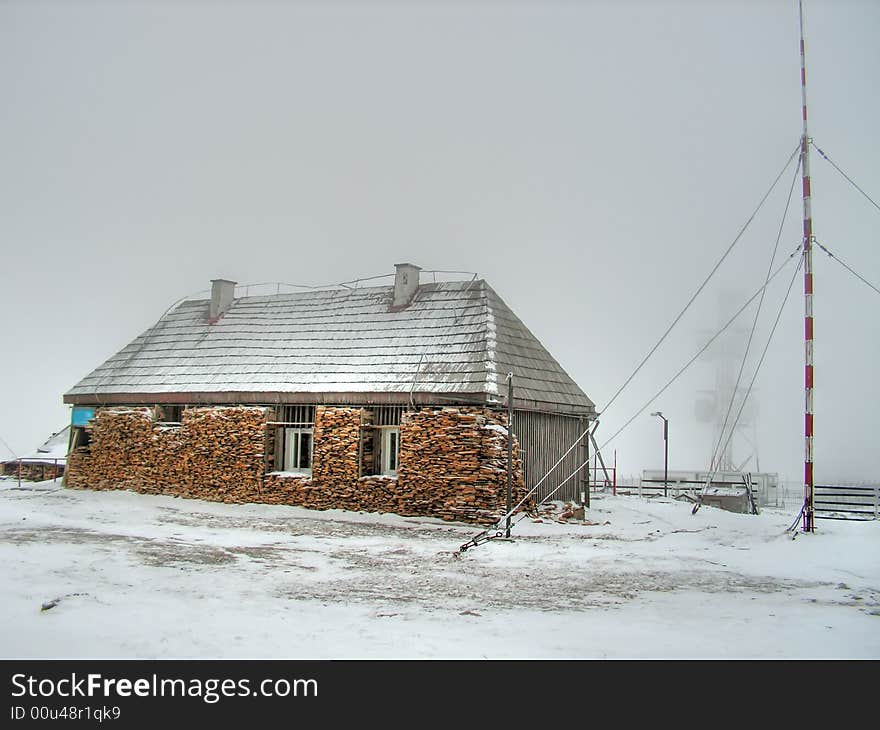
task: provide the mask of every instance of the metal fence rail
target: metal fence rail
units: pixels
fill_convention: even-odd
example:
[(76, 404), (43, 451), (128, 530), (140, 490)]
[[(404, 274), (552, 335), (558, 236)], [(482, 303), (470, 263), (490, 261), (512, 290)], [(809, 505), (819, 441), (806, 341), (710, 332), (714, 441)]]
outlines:
[(827, 519), (858, 520), (868, 520), (880, 518), (880, 485), (815, 485), (814, 506), (816, 518)]

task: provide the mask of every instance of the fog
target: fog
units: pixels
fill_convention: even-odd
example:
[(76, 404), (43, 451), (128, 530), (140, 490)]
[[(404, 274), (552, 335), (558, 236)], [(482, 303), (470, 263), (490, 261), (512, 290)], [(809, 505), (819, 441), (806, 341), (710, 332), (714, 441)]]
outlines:
[[(318, 284), (391, 273), (396, 262), (409, 261), (428, 269), (471, 270), (487, 280), (602, 410), (669, 326), (747, 221), (796, 146), (801, 133), (797, 2), (336, 2), (0, 3), (0, 226), (4, 344), (0, 458), (32, 449), (70, 420), (61, 394), (154, 322), (175, 300), (208, 287), (211, 278)], [(662, 423), (648, 414), (659, 409), (669, 420), (669, 469), (706, 469), (713, 451), (714, 423), (705, 414), (705, 393), (715, 388), (719, 359), (700, 358), (656, 400), (651, 399), (724, 322), (765, 281), (794, 173), (791, 164), (723, 266), (651, 359), (599, 419), (599, 444), (633, 421), (604, 448), (624, 476), (663, 466)], [(876, 373), (880, 295), (815, 249), (815, 464), (817, 481), (880, 479), (873, 421), (880, 394)], [(810, 133), (816, 144), (874, 200), (880, 202), (880, 94), (880, 5), (867, 1), (805, 2)], [(803, 277), (798, 273), (754, 387), (750, 445), (739, 436), (730, 443), (734, 463), (758, 455), (761, 469), (797, 482), (803, 474)], [(880, 283), (880, 211), (813, 150), (812, 162), (814, 230), (819, 241), (877, 287)], [(794, 259), (768, 287), (741, 382), (747, 388), (798, 261)], [(800, 184), (796, 182), (774, 267), (795, 249), (801, 238)], [(735, 323), (749, 335), (757, 302)], [(726, 361), (736, 374), (742, 353)]]

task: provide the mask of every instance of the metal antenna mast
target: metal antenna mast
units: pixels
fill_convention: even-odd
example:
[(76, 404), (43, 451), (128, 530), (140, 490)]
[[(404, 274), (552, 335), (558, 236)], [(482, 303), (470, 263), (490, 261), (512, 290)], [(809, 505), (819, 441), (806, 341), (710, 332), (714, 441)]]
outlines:
[(801, 79), (803, 128), (801, 144), (803, 195), (803, 256), (805, 311), (805, 460), (804, 483), (803, 530), (807, 532), (815, 531), (814, 514), (813, 438), (814, 428), (813, 403), (814, 365), (813, 289), (812, 243), (814, 239), (812, 224), (811, 199), (811, 184), (809, 158), (810, 139), (808, 135), (807, 116), (804, 27), (803, 12), (803, 0), (799, 1)]

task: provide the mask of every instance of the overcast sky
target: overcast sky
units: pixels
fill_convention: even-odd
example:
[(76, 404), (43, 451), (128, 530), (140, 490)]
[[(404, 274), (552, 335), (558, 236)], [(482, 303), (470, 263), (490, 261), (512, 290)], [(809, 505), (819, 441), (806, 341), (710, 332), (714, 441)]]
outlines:
[[(318, 284), (388, 273), (402, 260), (430, 269), (470, 270), (485, 277), (601, 409), (668, 326), (744, 224), (796, 145), (801, 134), (797, 2), (350, 2), (12, 2), (0, 1), (0, 223), (3, 330), (1, 438), (21, 454), (70, 421), (62, 393), (150, 325), (177, 299), (207, 287), (211, 278)], [(876, 441), (880, 296), (819, 251), (815, 252), (816, 480), (880, 478)], [(876, 201), (880, 202), (880, 3), (863, 0), (807, 1), (805, 9), (811, 134), (818, 146)], [(597, 437), (602, 444), (687, 362), (718, 324), (719, 311), (746, 300), (764, 282), (794, 172), (791, 166), (723, 268), (657, 354), (602, 416)], [(803, 473), (803, 282), (799, 274), (756, 383), (753, 437), (760, 468), (796, 482)], [(660, 409), (670, 420), (670, 469), (706, 469), (714, 432), (698, 405), (714, 383), (719, 361), (701, 359), (609, 445), (624, 475), (664, 466), (661, 423), (648, 413)], [(874, 285), (880, 285), (880, 212), (815, 152), (812, 157), (815, 233), (821, 242)], [(769, 289), (743, 380), (747, 386), (794, 269), (790, 264)], [(776, 256), (779, 262), (799, 244), (802, 212), (797, 185)], [(743, 461), (755, 450), (740, 438), (733, 441), (734, 461)], [(748, 335), (753, 309), (740, 322)]]

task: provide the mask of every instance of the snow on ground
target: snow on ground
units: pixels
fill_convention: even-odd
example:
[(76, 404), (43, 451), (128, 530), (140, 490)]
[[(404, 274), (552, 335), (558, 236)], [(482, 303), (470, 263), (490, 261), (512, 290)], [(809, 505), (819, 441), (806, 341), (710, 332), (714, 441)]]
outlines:
[(690, 505), (670, 499), (596, 495), (583, 523), (519, 519), (511, 541), (493, 541), (460, 553), (458, 547), (479, 530), (434, 519), (260, 505), (231, 505), (132, 493), (69, 490), (51, 482), (18, 486), (14, 480), (0, 480), (0, 567), (4, 595), (0, 610), (0, 657), (7, 658), (607, 658), (880, 658), (880, 522), (819, 521), (819, 532), (791, 537), (783, 532), (795, 516), (791, 510), (766, 509), (760, 516), (739, 515), (706, 506), (693, 516)]

